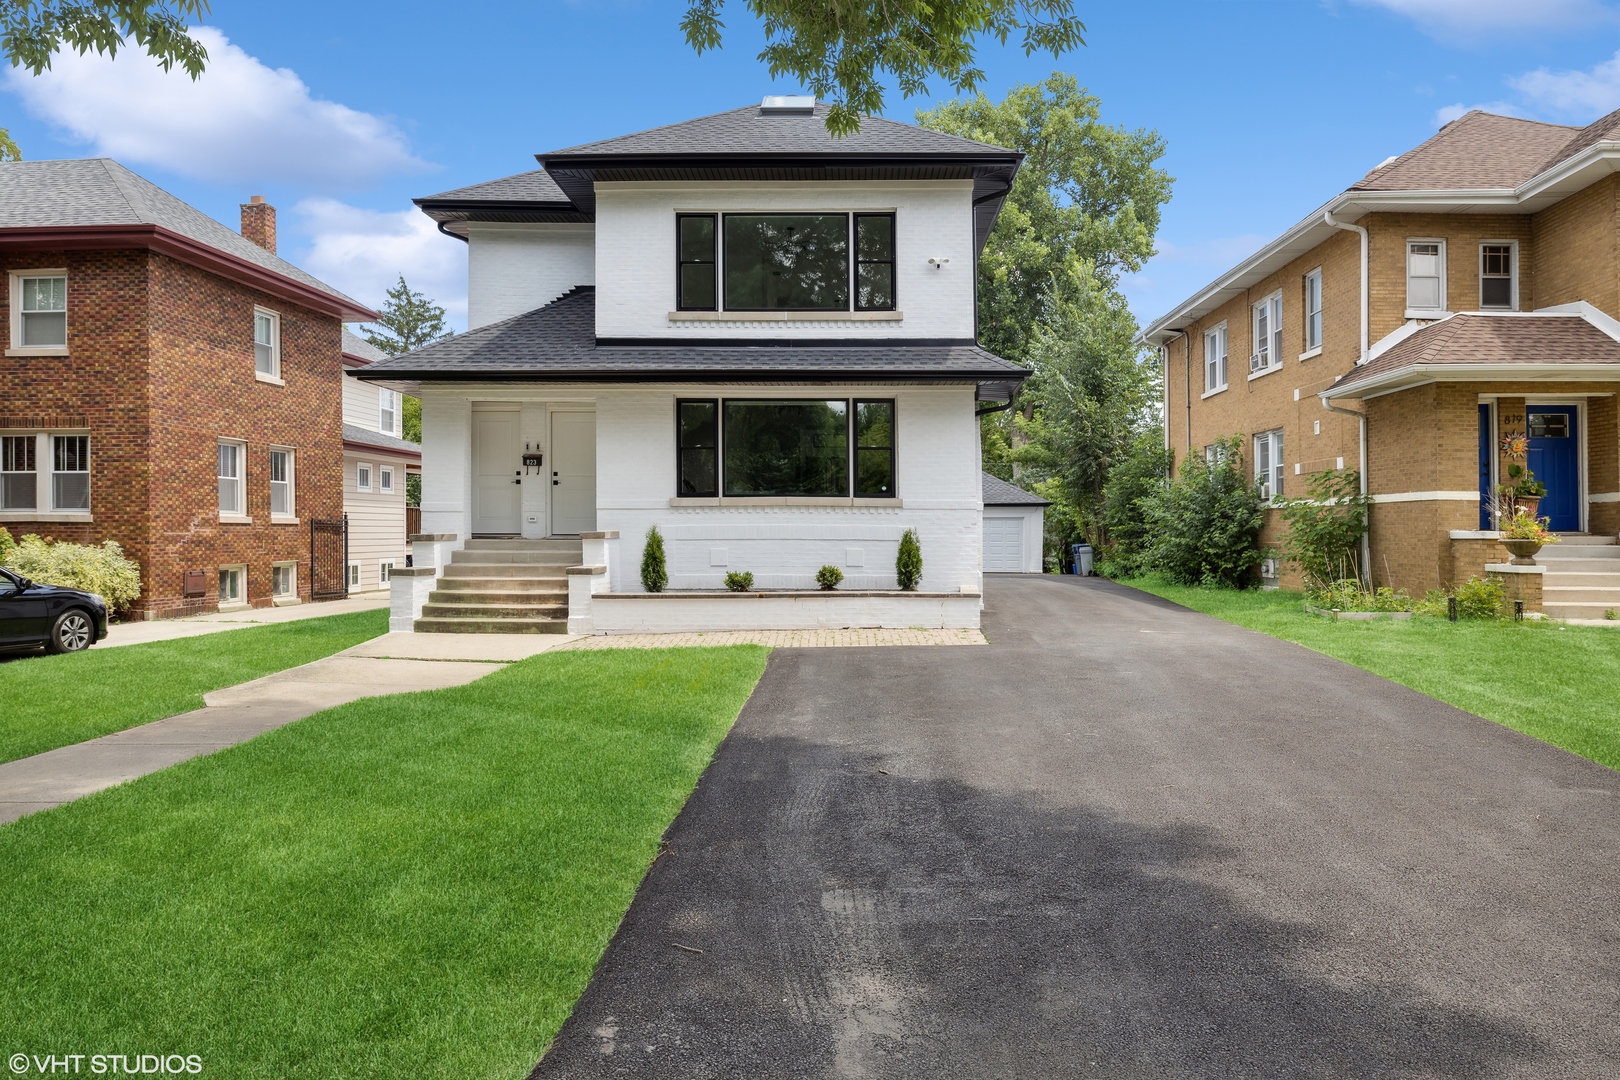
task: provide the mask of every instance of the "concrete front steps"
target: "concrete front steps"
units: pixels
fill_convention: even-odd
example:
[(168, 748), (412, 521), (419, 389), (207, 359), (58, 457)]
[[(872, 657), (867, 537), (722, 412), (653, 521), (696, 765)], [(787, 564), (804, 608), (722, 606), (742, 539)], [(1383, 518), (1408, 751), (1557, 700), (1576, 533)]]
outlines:
[(1543, 576), (1543, 608), (1547, 617), (1565, 619), (1603, 619), (1608, 610), (1620, 611), (1620, 548), (1614, 537), (1584, 534), (1561, 534), (1561, 543), (1543, 547), (1536, 555), (1536, 561), (1547, 567)]
[(582, 561), (582, 546), (579, 540), (512, 540), (472, 539), (454, 553), (414, 625), (418, 633), (567, 633), (568, 589), (565, 569)]

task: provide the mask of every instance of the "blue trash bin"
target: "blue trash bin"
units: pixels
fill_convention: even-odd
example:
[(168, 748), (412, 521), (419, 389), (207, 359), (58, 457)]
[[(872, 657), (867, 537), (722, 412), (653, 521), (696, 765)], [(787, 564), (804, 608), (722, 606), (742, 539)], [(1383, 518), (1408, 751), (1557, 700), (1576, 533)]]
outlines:
[(1091, 576), (1093, 572), (1093, 550), (1090, 544), (1074, 544), (1072, 548), (1074, 571), (1078, 576)]

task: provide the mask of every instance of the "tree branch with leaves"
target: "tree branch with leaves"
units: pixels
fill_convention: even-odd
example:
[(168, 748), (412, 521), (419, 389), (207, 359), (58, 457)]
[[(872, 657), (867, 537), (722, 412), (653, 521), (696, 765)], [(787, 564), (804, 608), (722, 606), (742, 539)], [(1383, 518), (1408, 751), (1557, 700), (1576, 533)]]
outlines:
[[(883, 73), (891, 75), (905, 97), (926, 93), (928, 78), (941, 78), (957, 93), (973, 93), (985, 76), (975, 62), (978, 39), (989, 37), (1003, 45), (1017, 36), (1026, 55), (1045, 50), (1056, 56), (1084, 45), (1085, 25), (1073, 15), (1073, 0), (746, 0), (747, 9), (763, 23), (767, 44), (758, 55), (773, 79), (790, 75), (832, 105), (824, 122), (834, 137), (858, 132), (862, 116), (881, 114), (884, 106)], [(721, 46), (724, 25), (721, 16), (725, 0), (691, 0), (680, 25), (688, 43), (700, 54)]]

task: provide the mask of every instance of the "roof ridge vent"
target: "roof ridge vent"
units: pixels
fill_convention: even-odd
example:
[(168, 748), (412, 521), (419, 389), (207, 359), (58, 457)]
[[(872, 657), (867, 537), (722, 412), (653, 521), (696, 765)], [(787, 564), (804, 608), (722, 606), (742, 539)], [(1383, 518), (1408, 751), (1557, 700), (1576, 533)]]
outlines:
[(810, 95), (788, 95), (786, 96), (764, 96), (760, 108), (760, 116), (806, 116), (813, 115), (816, 102), (815, 97)]

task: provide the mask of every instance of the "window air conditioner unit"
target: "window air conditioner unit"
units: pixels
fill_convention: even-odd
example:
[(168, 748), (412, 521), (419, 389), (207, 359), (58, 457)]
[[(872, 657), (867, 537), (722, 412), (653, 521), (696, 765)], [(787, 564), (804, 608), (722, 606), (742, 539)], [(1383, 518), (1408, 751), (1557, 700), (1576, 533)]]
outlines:
[(1251, 372), (1260, 370), (1265, 366), (1262, 355), (1257, 353), (1251, 355), (1249, 363)]

